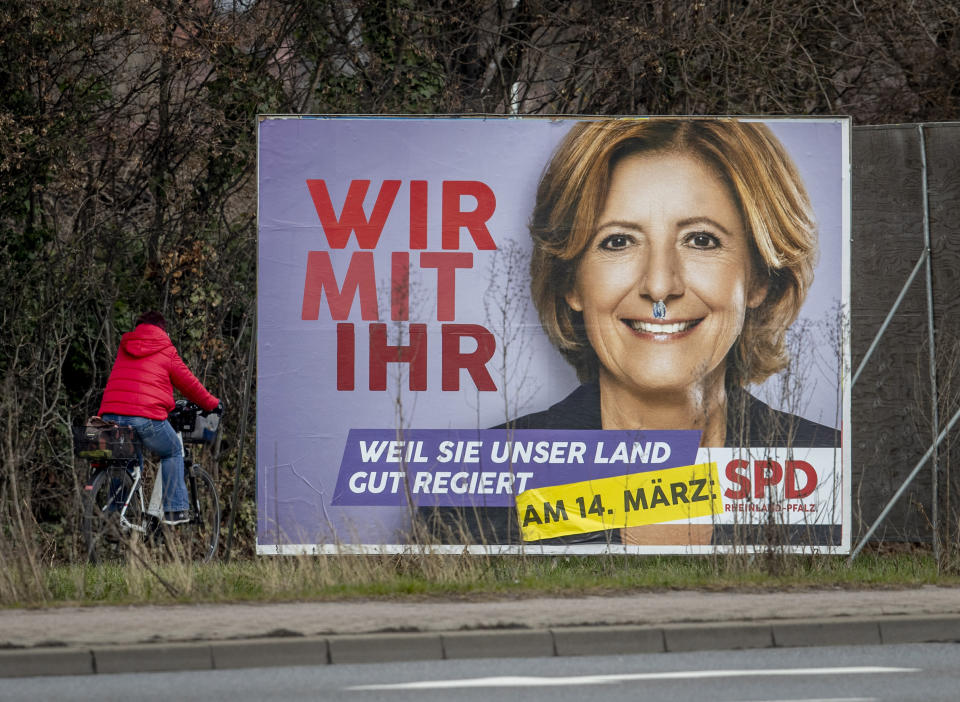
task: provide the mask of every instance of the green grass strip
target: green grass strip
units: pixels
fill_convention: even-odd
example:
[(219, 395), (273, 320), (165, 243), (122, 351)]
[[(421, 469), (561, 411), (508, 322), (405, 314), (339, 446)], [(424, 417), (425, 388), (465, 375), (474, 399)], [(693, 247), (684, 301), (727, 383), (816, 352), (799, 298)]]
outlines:
[(50, 566), (36, 572), (9, 573), (0, 590), (0, 606), (11, 607), (108, 604), (117, 605), (187, 602), (272, 602), (366, 598), (431, 597), (467, 597), (602, 594), (689, 589), (706, 590), (769, 590), (826, 588), (898, 588), (925, 585), (960, 585), (960, 575), (939, 573), (931, 556), (917, 553), (864, 554), (851, 565), (840, 556), (646, 556), (567, 556), (555, 557), (511, 556), (342, 556), (264, 557), (227, 563), (155, 563), (153, 572), (135, 564), (118, 565)]

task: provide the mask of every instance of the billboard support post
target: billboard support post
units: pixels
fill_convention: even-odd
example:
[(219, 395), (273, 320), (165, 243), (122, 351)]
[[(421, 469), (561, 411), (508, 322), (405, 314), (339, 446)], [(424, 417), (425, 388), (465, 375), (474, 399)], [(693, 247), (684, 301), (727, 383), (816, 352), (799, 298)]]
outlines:
[(870, 528), (851, 553), (848, 560), (851, 564), (866, 543), (886, 517), (895, 504), (906, 490), (935, 451), (960, 419), (960, 409), (953, 416), (944, 430), (940, 432), (933, 444), (921, 458)]
[(932, 254), (930, 229), (928, 173), (923, 123), (918, 128), (922, 167), (924, 245), (926, 254), (926, 292), (928, 327), (929, 372), (931, 388), (931, 439), (935, 441), (932, 457), (932, 488), (931, 492), (933, 535), (933, 554), (939, 570), (940, 552), (938, 494), (939, 460), (936, 438), (939, 431), (938, 391), (935, 337), (935, 325), (933, 309), (932, 274)]
[(851, 383), (851, 387), (855, 386), (858, 379), (870, 359), (876, 350), (882, 338), (914, 280), (925, 262), (928, 258), (928, 250), (924, 249), (914, 268), (902, 288), (900, 293), (891, 308), (854, 374)]

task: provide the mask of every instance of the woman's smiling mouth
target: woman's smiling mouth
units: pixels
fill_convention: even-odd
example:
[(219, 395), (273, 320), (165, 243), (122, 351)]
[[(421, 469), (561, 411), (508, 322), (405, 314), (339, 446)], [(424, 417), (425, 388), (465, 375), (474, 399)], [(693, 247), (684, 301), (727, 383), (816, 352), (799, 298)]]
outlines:
[(703, 320), (700, 319), (669, 323), (653, 322), (631, 319), (624, 319), (623, 322), (636, 332), (660, 335), (675, 334), (681, 333), (690, 330)]

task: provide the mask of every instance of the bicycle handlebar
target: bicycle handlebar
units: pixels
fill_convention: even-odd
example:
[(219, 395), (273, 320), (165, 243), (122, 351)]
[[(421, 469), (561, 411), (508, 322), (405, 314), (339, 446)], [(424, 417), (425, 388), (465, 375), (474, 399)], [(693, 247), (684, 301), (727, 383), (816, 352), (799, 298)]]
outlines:
[(184, 399), (176, 401), (174, 410), (169, 413), (168, 418), (173, 415), (186, 414), (199, 414), (203, 416), (208, 416), (212, 414), (222, 415), (223, 411), (223, 404), (221, 401), (217, 407), (212, 410), (205, 410), (194, 402)]
[[(175, 430), (182, 433), (185, 442), (198, 443), (213, 443), (220, 429), (220, 420), (222, 413), (222, 402), (216, 410), (205, 411), (197, 404), (186, 400), (178, 400), (173, 411), (169, 413), (168, 420)], [(204, 419), (198, 422), (198, 418)]]

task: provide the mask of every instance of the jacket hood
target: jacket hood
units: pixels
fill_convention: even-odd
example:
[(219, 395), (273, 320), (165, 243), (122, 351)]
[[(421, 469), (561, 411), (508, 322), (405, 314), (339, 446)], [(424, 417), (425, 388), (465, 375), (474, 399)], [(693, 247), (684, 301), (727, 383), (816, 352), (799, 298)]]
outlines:
[(160, 351), (171, 344), (169, 337), (164, 330), (152, 324), (140, 324), (132, 331), (125, 333), (121, 339), (121, 348), (128, 354), (135, 357), (144, 357)]

